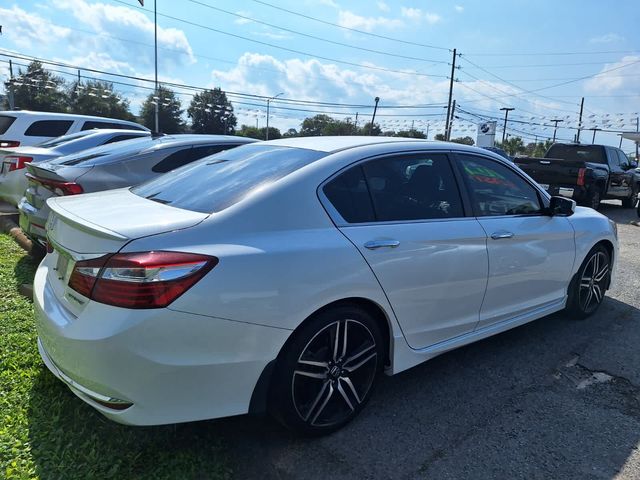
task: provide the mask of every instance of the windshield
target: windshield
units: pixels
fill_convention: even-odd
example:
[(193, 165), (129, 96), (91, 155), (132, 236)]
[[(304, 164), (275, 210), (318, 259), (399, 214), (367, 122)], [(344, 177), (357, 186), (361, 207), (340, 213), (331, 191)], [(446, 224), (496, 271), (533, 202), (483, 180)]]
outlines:
[(151, 200), (183, 209), (204, 213), (213, 213), (221, 211), (238, 202), (254, 190), (264, 187), (313, 162), (326, 155), (326, 152), (286, 147), (252, 144), (239, 147), (210, 156), (130, 189), (134, 194)]
[(111, 158), (120, 155), (134, 155), (154, 144), (154, 140), (149, 137), (141, 137), (120, 142), (108, 144), (80, 151), (80, 152), (59, 157), (48, 162), (51, 164), (62, 165), (77, 165), (90, 166), (96, 164), (96, 159), (109, 156)]
[(605, 164), (607, 163), (604, 149), (602, 146), (588, 145), (568, 145), (556, 144), (551, 146), (545, 156), (548, 158), (555, 158), (565, 160), (580, 161)]
[(53, 148), (73, 140), (84, 137), (92, 133), (92, 131), (81, 131), (83, 132), (72, 133), (74, 134), (65, 135), (48, 140), (47, 140), (36, 145), (36, 146), (44, 148)]

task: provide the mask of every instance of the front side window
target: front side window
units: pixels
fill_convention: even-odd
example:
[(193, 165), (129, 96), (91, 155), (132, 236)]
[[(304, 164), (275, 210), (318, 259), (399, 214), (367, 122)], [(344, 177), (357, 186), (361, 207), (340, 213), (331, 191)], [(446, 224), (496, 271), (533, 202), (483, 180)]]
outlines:
[(464, 179), (470, 194), (474, 210), (477, 216), (489, 216), (538, 214), (542, 212), (542, 206), (536, 189), (514, 171), (496, 161), (471, 155), (460, 155), (460, 162)]
[(64, 135), (69, 129), (74, 122), (70, 120), (43, 120), (41, 121), (36, 121), (28, 127), (24, 134), (25, 136), (46, 137), (58, 137)]
[(324, 188), (324, 193), (347, 223), (356, 223), (376, 221), (385, 222), (423, 220), (460, 217), (464, 216), (461, 198), (450, 164), (445, 154), (418, 154), (377, 159), (353, 167), (330, 182)]
[(158, 173), (165, 173), (185, 165), (190, 162), (189, 155), (190, 146), (181, 149), (172, 153), (171, 153), (154, 166), (152, 167), (152, 171)]

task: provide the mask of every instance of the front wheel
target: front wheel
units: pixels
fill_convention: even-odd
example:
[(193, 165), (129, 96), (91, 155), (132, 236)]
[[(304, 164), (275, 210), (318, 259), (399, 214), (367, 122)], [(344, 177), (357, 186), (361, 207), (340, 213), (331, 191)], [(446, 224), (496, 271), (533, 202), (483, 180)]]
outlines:
[(307, 321), (288, 343), (277, 361), (274, 377), (270, 390), (270, 409), (272, 414), (287, 427), (299, 433), (310, 435), (322, 435), (337, 430), (357, 416), (369, 398), (378, 373), (383, 365), (384, 353), (380, 331), (374, 318), (367, 312), (355, 306), (341, 305), (324, 311)]
[(566, 310), (572, 316), (579, 319), (584, 319), (596, 312), (603, 300), (606, 291), (609, 286), (611, 270), (610, 260), (610, 256), (606, 248), (601, 245), (596, 245), (589, 253), (586, 257), (577, 273), (574, 277), (569, 288), (569, 297)]

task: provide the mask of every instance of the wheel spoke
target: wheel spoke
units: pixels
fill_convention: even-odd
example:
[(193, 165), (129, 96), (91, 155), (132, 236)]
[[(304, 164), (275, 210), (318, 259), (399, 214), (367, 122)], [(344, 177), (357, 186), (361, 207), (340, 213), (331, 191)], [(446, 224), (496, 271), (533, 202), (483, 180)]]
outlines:
[(593, 289), (591, 288), (589, 288), (587, 292), (588, 292), (587, 295), (584, 305), (583, 309), (586, 310), (587, 310), (588, 307), (591, 301), (591, 300), (593, 293)]
[(374, 352), (369, 355), (365, 356), (364, 358), (354, 365), (348, 366), (345, 365), (344, 367), (348, 372), (352, 373), (358, 369), (377, 356), (377, 352), (374, 351)]
[(581, 279), (580, 288), (589, 288), (590, 286), (591, 277), (589, 277), (583, 276)]
[(351, 402), (340, 381), (337, 382), (337, 387), (338, 391), (347, 404), (351, 411), (354, 411), (355, 409)]
[(336, 325), (333, 342), (333, 360), (336, 361), (341, 358), (346, 354), (348, 337), (347, 338), (348, 331), (347, 333), (348, 320), (346, 321), (336, 322)]
[(596, 303), (600, 303), (602, 299), (602, 292), (599, 285), (598, 284), (594, 284), (593, 287), (593, 294), (596, 300)]
[(375, 345), (371, 345), (367, 347), (366, 347), (358, 352), (358, 353), (351, 355), (349, 358), (345, 359), (344, 364), (345, 366), (353, 362), (367, 353), (375, 349)]
[(358, 404), (362, 402), (351, 380), (347, 377), (343, 377), (342, 376), (341, 381), (343, 381), (347, 384), (354, 396)]
[[(294, 375), (300, 375), (312, 378), (321, 379), (326, 379), (326, 372), (328, 364), (324, 362), (319, 362), (303, 360), (298, 360), (298, 368), (294, 371)], [(324, 371), (318, 371), (321, 367)]]
[(314, 401), (305, 420), (306, 422), (313, 413), (313, 416), (309, 422), (313, 425), (324, 410), (327, 404), (333, 395), (334, 389), (330, 382), (326, 382), (318, 395)]
[(592, 277), (594, 277), (596, 273), (599, 269), (599, 263), (600, 255), (601, 254), (597, 253), (593, 256), (593, 264)]
[(596, 274), (594, 276), (594, 280), (597, 282), (601, 282), (606, 276), (609, 270), (609, 265), (605, 264), (603, 268)]

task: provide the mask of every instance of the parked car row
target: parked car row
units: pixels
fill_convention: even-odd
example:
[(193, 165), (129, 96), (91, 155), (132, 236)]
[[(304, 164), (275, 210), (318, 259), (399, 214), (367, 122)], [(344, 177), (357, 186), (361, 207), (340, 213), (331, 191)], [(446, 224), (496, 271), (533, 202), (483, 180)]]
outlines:
[[(565, 197), (552, 196), (510, 161), (493, 152), (457, 144), (385, 137), (329, 137), (295, 138), (253, 143), (209, 154), (238, 144), (238, 138), (185, 139), (151, 136), (27, 166), (30, 185), (21, 209), (30, 235), (47, 236), (48, 252), (35, 274), (34, 297), (39, 351), (48, 369), (84, 401), (114, 421), (137, 426), (207, 419), (267, 410), (294, 431), (315, 435), (333, 432), (354, 418), (369, 401), (379, 373), (395, 374), (445, 352), (561, 310), (581, 319), (596, 312), (613, 280), (618, 252), (616, 226), (608, 218)], [(130, 185), (138, 186), (78, 195), (63, 195)], [(35, 219), (41, 224), (48, 209), (45, 229), (33, 230)]]

